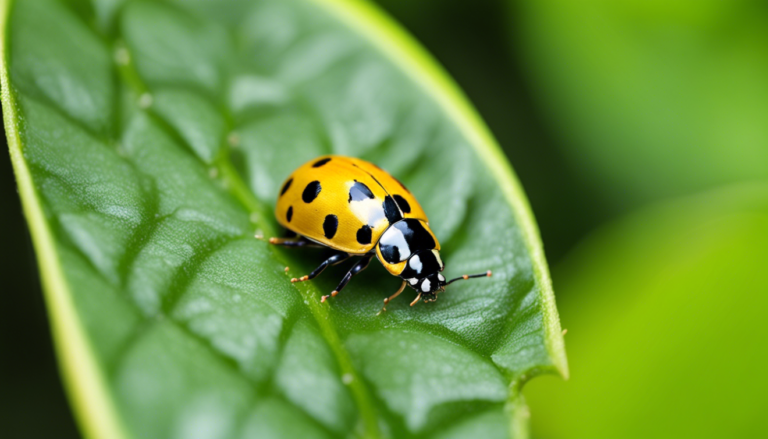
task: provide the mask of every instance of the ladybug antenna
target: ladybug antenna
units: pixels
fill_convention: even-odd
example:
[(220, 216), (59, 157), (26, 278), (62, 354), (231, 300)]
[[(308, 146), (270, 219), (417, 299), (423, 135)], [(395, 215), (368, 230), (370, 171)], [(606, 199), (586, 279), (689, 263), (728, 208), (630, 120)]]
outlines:
[(490, 277), (492, 276), (492, 272), (490, 270), (484, 273), (470, 275), (466, 275), (466, 274), (451, 280), (446, 283), (446, 286), (449, 285), (454, 282), (460, 280), (466, 280), (471, 278)]

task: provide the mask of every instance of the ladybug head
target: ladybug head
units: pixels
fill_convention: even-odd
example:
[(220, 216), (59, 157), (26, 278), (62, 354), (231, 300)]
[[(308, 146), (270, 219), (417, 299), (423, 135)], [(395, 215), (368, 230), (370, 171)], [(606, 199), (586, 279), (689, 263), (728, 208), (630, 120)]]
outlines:
[(409, 257), (406, 265), (400, 275), (404, 278), (411, 287), (417, 291), (418, 295), (416, 299), (410, 304), (413, 306), (421, 300), (425, 302), (433, 302), (437, 300), (437, 295), (445, 290), (445, 287), (455, 281), (481, 277), (491, 277), (491, 270), (484, 273), (469, 275), (463, 275), (448, 282), (442, 273), (444, 266), (437, 250), (419, 250)]
[(403, 271), (404, 276), (409, 285), (418, 292), (418, 297), (410, 304), (413, 306), (420, 300), (427, 302), (433, 302), (437, 300), (437, 295), (441, 292), (445, 291), (446, 286), (456, 281), (482, 277), (489, 277), (492, 275), (491, 271), (470, 275), (463, 275), (449, 281), (440, 273), (444, 268), (438, 252), (434, 250), (416, 252), (409, 260), (407, 266)]
[(415, 305), (420, 299), (426, 302), (433, 302), (437, 300), (437, 294), (444, 291), (446, 286), (456, 281), (482, 277), (491, 277), (493, 273), (489, 270), (484, 273), (469, 275), (463, 275), (449, 281), (446, 281), (442, 274), (438, 273), (427, 276), (421, 279), (409, 279), (411, 286), (419, 292), (418, 296), (411, 304), (411, 306)]
[(413, 254), (409, 259), (407, 264), (401, 275), (407, 280), (408, 284), (418, 292), (425, 302), (434, 302), (437, 298), (437, 293), (444, 291), (446, 280), (444, 276), (440, 273), (444, 267), (437, 250), (423, 250)]
[(437, 300), (437, 294), (445, 290), (446, 281), (442, 274), (437, 273), (433, 273), (419, 280), (419, 281), (414, 287), (420, 294), (424, 302), (433, 302)]

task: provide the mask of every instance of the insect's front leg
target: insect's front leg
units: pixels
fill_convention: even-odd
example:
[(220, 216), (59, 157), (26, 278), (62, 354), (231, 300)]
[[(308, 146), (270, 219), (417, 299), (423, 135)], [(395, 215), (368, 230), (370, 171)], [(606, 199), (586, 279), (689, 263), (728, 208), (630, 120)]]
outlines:
[(314, 270), (308, 275), (303, 276), (299, 278), (295, 278), (291, 279), (291, 282), (301, 282), (315, 278), (317, 276), (324, 271), (327, 267), (332, 265), (336, 265), (352, 257), (347, 253), (337, 253), (330, 257), (324, 261)]
[(309, 240), (302, 236), (286, 238), (271, 237), (268, 241), (270, 244), (277, 245), (287, 247), (323, 247), (316, 243)]
[(394, 294), (389, 297), (384, 299), (384, 304), (382, 308), (377, 314), (377, 316), (381, 314), (382, 312), (386, 312), (386, 305), (391, 301), (400, 295), (404, 290), (406, 286), (406, 282), (407, 281), (403, 280), (400, 287), (399, 288)]
[(369, 264), (374, 255), (372, 252), (363, 256), (361, 260), (356, 263), (345, 275), (342, 280), (336, 288), (330, 295), (325, 295), (321, 297), (321, 302), (326, 302), (324, 301), (331, 297), (334, 297), (345, 287), (352, 277), (365, 269)]

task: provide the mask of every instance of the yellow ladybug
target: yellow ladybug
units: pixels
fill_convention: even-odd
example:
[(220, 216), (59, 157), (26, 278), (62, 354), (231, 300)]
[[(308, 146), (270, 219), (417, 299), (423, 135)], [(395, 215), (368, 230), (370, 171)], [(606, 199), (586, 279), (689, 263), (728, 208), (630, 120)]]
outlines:
[(439, 253), (440, 245), (430, 228), (425, 212), (411, 193), (402, 183), (374, 164), (356, 158), (328, 155), (309, 161), (294, 171), (281, 186), (275, 212), (278, 223), (297, 234), (296, 238), (270, 238), (269, 243), (294, 247), (325, 246), (338, 251), (308, 275), (290, 280), (296, 282), (311, 280), (329, 266), (338, 264), (354, 256), (362, 257), (347, 273), (333, 292), (322, 297), (322, 301), (335, 296), (344, 288), (352, 277), (367, 267), (374, 254), (390, 273), (404, 279), (397, 292), (384, 300), (384, 306), (402, 292), (407, 284), (419, 292), (411, 307), (422, 298), (426, 302), (436, 301), (437, 293), (444, 291), (446, 285), (461, 279), (491, 276), (491, 272), (474, 275), (466, 275), (447, 281), (441, 273), (445, 269)]

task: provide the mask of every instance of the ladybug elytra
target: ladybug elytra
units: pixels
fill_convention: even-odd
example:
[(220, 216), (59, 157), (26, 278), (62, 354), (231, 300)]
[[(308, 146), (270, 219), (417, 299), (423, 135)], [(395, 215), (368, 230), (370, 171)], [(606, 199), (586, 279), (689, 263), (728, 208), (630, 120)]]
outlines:
[(399, 295), (407, 284), (419, 293), (411, 307), (421, 299), (427, 302), (436, 301), (438, 293), (451, 283), (463, 279), (491, 276), (491, 271), (474, 275), (464, 275), (448, 281), (443, 275), (444, 265), (440, 256), (440, 244), (430, 228), (425, 212), (411, 193), (403, 184), (376, 165), (360, 159), (329, 155), (309, 161), (294, 171), (281, 186), (275, 212), (278, 222), (287, 229), (297, 234), (297, 238), (270, 238), (269, 243), (291, 247), (324, 246), (337, 251), (308, 275), (292, 279), (294, 283), (315, 278), (329, 265), (336, 265), (353, 257), (362, 257), (346, 274), (333, 292), (322, 297), (322, 301), (335, 296), (344, 288), (353, 276), (366, 268), (375, 255), (390, 274), (404, 279), (397, 292), (384, 300), (383, 312), (387, 303)]

